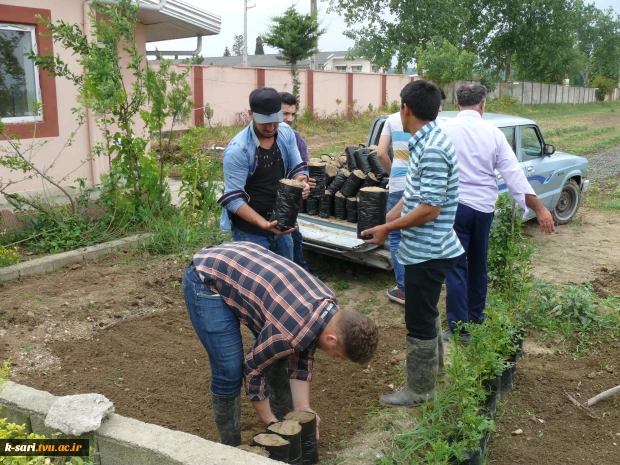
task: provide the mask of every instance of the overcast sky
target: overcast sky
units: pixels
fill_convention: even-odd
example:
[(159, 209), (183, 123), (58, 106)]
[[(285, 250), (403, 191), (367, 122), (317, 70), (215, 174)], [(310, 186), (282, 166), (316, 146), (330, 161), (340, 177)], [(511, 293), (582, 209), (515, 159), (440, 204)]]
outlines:
[[(207, 10), (220, 16), (222, 20), (221, 31), (219, 35), (203, 37), (203, 44), (202, 55), (206, 57), (213, 56), (222, 56), (226, 46), (232, 47), (235, 35), (243, 33), (243, 26), (244, 22), (243, 11), (244, 0), (231, 0), (216, 2), (201, 0), (183, 0), (186, 2)], [(271, 17), (280, 14), (295, 2), (291, 0), (248, 0), (248, 5), (256, 5), (248, 13), (248, 54), (254, 54), (256, 37), (267, 30)], [(347, 50), (353, 45), (353, 41), (343, 36), (342, 32), (346, 27), (343, 19), (335, 13), (326, 14), (328, 3), (318, 0), (319, 20), (328, 31), (319, 39), (319, 50), (324, 51), (334, 51)], [(196, 39), (182, 39), (174, 41), (156, 42), (147, 45), (147, 49), (152, 50), (156, 47), (160, 50), (194, 50), (196, 46)], [(594, 0), (595, 5), (602, 9), (612, 7), (620, 14), (620, 0)], [(310, 0), (297, 0), (297, 11), (301, 13), (310, 13)], [(265, 53), (275, 53), (278, 51), (265, 46)]]

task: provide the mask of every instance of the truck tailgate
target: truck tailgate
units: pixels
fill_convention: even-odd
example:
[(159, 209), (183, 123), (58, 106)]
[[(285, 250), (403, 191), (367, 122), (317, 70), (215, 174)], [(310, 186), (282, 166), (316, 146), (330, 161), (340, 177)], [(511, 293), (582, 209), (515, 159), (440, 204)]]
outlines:
[(300, 214), (297, 220), (299, 228), (303, 236), (304, 247), (321, 253), (388, 270), (392, 269), (391, 257), (390, 252), (380, 245), (368, 244), (362, 240), (357, 238), (357, 225), (333, 219), (324, 219), (314, 216)]

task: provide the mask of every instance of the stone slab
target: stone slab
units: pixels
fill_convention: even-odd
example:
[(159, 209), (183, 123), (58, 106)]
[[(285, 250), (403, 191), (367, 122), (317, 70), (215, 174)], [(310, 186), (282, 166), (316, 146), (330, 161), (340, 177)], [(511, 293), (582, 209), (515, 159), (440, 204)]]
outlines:
[(118, 250), (124, 248), (136, 248), (148, 238), (150, 234), (141, 234), (133, 236), (71, 251), (52, 255), (24, 262), (11, 266), (0, 269), (0, 282), (13, 280), (18, 278), (39, 275), (54, 271), (71, 264), (85, 260), (91, 260)]
[(97, 444), (101, 459), (101, 465), (125, 465), (129, 463), (149, 465), (225, 465), (235, 464), (274, 465), (281, 463), (266, 458), (217, 443), (186, 433), (169, 430), (165, 428), (115, 414), (111, 414), (95, 434)]

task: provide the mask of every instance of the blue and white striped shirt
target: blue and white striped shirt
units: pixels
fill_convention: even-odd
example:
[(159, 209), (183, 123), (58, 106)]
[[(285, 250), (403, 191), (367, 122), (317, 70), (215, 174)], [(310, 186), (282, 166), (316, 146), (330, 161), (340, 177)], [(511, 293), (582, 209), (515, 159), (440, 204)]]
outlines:
[(405, 265), (411, 265), (435, 259), (453, 258), (465, 253), (453, 228), (458, 202), (458, 164), (455, 150), (451, 142), (433, 120), (416, 132), (409, 142), (410, 154), (402, 215), (406, 215), (422, 203), (432, 206), (441, 206), (439, 217), (426, 223), (402, 230), (402, 236), (397, 255), (398, 261)]

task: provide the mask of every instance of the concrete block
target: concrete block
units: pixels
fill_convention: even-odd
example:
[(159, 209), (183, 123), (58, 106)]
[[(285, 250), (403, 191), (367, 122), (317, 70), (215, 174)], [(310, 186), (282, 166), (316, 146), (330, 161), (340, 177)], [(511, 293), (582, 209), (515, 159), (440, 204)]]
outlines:
[(12, 382), (8, 382), (4, 389), (0, 391), (0, 404), (3, 408), (3, 412), (8, 413), (7, 417), (11, 423), (26, 424), (29, 431), (39, 434), (49, 434), (53, 431), (41, 427), (49, 409), (56, 398), (50, 393)]
[(0, 400), (0, 418), (6, 418), (8, 422), (20, 425), (25, 425), (27, 433), (31, 433), (32, 430), (29, 412), (17, 408), (13, 406), (3, 406)]
[(56, 398), (57, 397), (45, 391), (41, 391), (36, 389), (9, 381), (0, 393), (0, 404), (9, 407), (15, 407), (19, 409), (44, 416), (46, 415)]
[(0, 269), (0, 282), (3, 282), (18, 279), (19, 277), (19, 272), (16, 268), (15, 270), (15, 265), (7, 267), (1, 268)]
[(32, 261), (24, 262), (14, 265), (15, 269), (19, 272), (19, 277), (25, 277), (34, 275), (43, 274), (49, 272), (54, 271), (54, 265), (53, 260), (49, 260), (47, 256), (42, 258), (33, 260)]
[(112, 414), (95, 434), (95, 437), (101, 460), (101, 465), (125, 465), (130, 463), (137, 465), (226, 465), (233, 464), (276, 465), (278, 462), (200, 438), (196, 436), (181, 432), (169, 430), (165, 428), (118, 415)]

